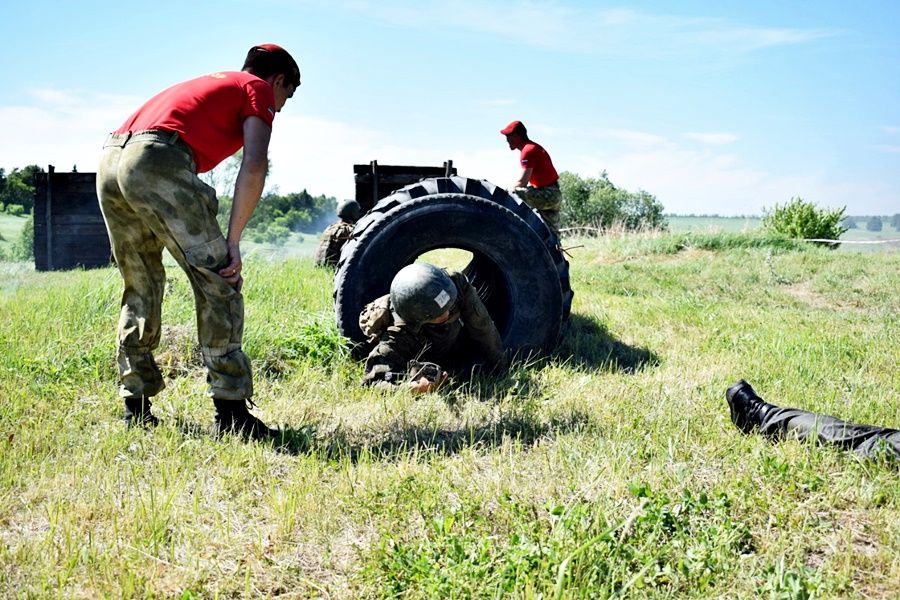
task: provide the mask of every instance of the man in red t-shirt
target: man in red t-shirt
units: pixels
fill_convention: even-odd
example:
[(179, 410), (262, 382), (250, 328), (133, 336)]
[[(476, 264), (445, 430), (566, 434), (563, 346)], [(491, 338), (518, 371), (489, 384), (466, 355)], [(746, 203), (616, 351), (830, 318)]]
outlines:
[[(250, 362), (242, 350), (244, 311), (242, 289), (240, 238), (261, 197), (268, 167), (268, 149), (273, 119), (300, 84), (300, 69), (287, 51), (272, 43), (250, 48), (241, 71), (218, 72), (177, 84), (151, 98), (106, 139), (97, 176), (97, 191), (117, 265), (124, 282), (118, 331), (119, 393), (125, 404), (125, 421), (130, 424), (154, 425), (159, 421), (150, 413), (151, 399), (165, 387), (152, 353), (160, 341), (162, 299), (166, 282), (161, 250), (167, 249), (187, 275), (195, 296), (198, 334), (219, 432), (233, 432), (259, 439), (277, 434), (247, 410), (253, 392)], [(197, 177), (243, 147), (243, 157), (235, 186), (227, 236), (223, 236), (216, 220), (218, 203), (214, 189)]]
[(559, 236), (559, 219), (562, 197), (558, 182), (559, 177), (546, 150), (541, 146), (528, 138), (527, 130), (521, 121), (516, 120), (510, 123), (499, 132), (505, 136), (511, 150), (520, 150), (520, 161), (523, 171), (514, 185), (514, 191), (527, 204), (538, 211), (552, 231)]

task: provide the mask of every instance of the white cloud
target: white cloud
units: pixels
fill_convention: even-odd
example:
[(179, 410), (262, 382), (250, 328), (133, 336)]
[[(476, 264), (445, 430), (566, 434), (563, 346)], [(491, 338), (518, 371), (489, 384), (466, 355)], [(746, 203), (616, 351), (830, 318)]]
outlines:
[(95, 171), (101, 147), (107, 133), (117, 127), (139, 105), (140, 100), (129, 97), (48, 89), (28, 90), (25, 100), (33, 99), (32, 105), (0, 106), (0, 128), (3, 132), (4, 141), (0, 148), (0, 166), (8, 168), (23, 167), (30, 164), (36, 164), (45, 168), (51, 163), (60, 170), (70, 170), (74, 164), (82, 171)]
[[(758, 214), (762, 209), (798, 196), (825, 206), (845, 206), (853, 213), (882, 213), (896, 203), (896, 189), (885, 183), (870, 180), (848, 183), (829, 171), (780, 174), (749, 165), (738, 153), (716, 150), (722, 146), (686, 147), (654, 132), (619, 129), (588, 132), (536, 128), (536, 138), (547, 146), (557, 167), (589, 177), (606, 170), (615, 184), (630, 190), (644, 189), (658, 197), (668, 211), (682, 213)], [(311, 116), (282, 113), (276, 119), (270, 150), (272, 168), (268, 187), (277, 186), (284, 193), (306, 189), (311, 193), (350, 199), (355, 196), (353, 166), (376, 159), (382, 164), (439, 165), (451, 158), (461, 174), (507, 187), (519, 173), (517, 156), (490, 135), (481, 140), (444, 141), (434, 145), (429, 138), (414, 137), (408, 142), (394, 132)], [(31, 96), (38, 99), (34, 106), (0, 106), (0, 130), (4, 131), (4, 142), (0, 147), (0, 166), (9, 169), (34, 164), (68, 170), (75, 163), (81, 171), (94, 171), (105, 133), (118, 125), (141, 101), (128, 97), (44, 90)], [(900, 152), (900, 146), (883, 146), (884, 151)]]
[(690, 132), (683, 135), (688, 138), (701, 143), (711, 145), (725, 145), (733, 143), (739, 139), (736, 134), (724, 132), (709, 132), (705, 133), (695, 132)]
[(891, 153), (900, 153), (900, 146), (894, 145), (879, 145), (874, 147), (882, 152)]
[(698, 44), (731, 48), (743, 51), (751, 51), (778, 46), (791, 45), (805, 43), (832, 36), (835, 32), (828, 30), (811, 29), (807, 30), (780, 28), (744, 27), (734, 26), (724, 21), (716, 19), (705, 19), (697, 22), (697, 28), (686, 27), (684, 23), (673, 22), (673, 31), (683, 30)]
[(883, 212), (896, 196), (896, 190), (883, 183), (870, 181), (851, 183), (834, 179), (829, 171), (818, 171), (781, 174), (749, 165), (737, 154), (716, 152), (710, 149), (696, 150), (672, 145), (664, 148), (631, 149), (622, 153), (613, 148), (597, 154), (554, 152), (554, 163), (583, 176), (595, 176), (605, 169), (615, 185), (632, 191), (642, 189), (656, 196), (667, 212), (704, 214), (739, 215), (761, 214), (762, 210), (787, 201), (795, 195), (823, 206), (835, 207), (848, 206), (852, 212)]
[(657, 134), (642, 131), (619, 129), (613, 129), (605, 131), (605, 136), (619, 141), (633, 147), (645, 147), (666, 146), (670, 145), (669, 141), (664, 137)]
[(516, 105), (516, 101), (512, 99), (488, 99), (480, 101), (476, 103), (481, 106), (494, 107), (502, 107)]
[(419, 2), (412, 11), (408, 2), (396, 0), (382, 0), (378, 2), (357, 2), (343, 7), (396, 27), (401, 26), (454, 28), (506, 38), (516, 42), (559, 50), (614, 56), (642, 57), (671, 60), (689, 54), (701, 53), (707, 61), (711, 51), (717, 56), (729, 53), (745, 53), (778, 46), (803, 44), (838, 35), (838, 30), (826, 29), (749, 26), (719, 18), (666, 15), (619, 8), (573, 7), (556, 2), (484, 2), (469, 0)]
[(896, 126), (885, 126), (883, 129), (885, 133), (889, 134), (890, 135), (900, 134), (900, 127)]
[(447, 160), (452, 160), (460, 175), (488, 180), (498, 185), (510, 185), (519, 170), (518, 159), (501, 144), (487, 148), (473, 148), (471, 144), (455, 147), (446, 145), (390, 143), (384, 141), (397, 138), (391, 132), (357, 127), (347, 123), (306, 116), (292, 116), (278, 115), (269, 149), (272, 168), (269, 183), (284, 192), (306, 189), (311, 193), (332, 195), (339, 199), (355, 197), (353, 165), (377, 160), (381, 164), (430, 166), (441, 166)]

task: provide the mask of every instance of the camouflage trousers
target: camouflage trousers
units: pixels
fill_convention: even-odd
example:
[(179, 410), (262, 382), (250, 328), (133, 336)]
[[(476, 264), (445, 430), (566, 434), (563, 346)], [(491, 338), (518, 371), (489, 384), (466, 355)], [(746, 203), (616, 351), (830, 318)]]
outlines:
[(552, 231), (559, 237), (560, 208), (561, 210), (562, 198), (561, 191), (557, 182), (548, 186), (542, 187), (518, 187), (514, 190), (517, 196), (531, 207), (537, 210)]
[(252, 396), (251, 364), (241, 349), (244, 319), (243, 297), (217, 273), (229, 262), (226, 243), (216, 220), (218, 202), (214, 190), (197, 177), (195, 164), (190, 150), (171, 132), (138, 132), (110, 136), (104, 147), (97, 176), (97, 191), (116, 263), (124, 283), (117, 337), (117, 360), (120, 378), (119, 394), (123, 397), (154, 396), (164, 388), (164, 382), (152, 353), (159, 343), (161, 330), (161, 308), (166, 280), (162, 259), (163, 248), (167, 249), (187, 275), (194, 293), (199, 341), (207, 370), (208, 396), (229, 401)]

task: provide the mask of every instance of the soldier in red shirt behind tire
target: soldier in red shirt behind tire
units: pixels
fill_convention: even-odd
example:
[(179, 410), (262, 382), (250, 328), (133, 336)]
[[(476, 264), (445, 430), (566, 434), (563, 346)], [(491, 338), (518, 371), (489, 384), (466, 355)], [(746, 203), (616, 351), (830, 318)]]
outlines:
[[(120, 378), (119, 393), (125, 404), (124, 418), (127, 424), (154, 425), (159, 421), (150, 412), (151, 400), (165, 385), (152, 353), (160, 341), (161, 307), (166, 280), (162, 260), (163, 247), (168, 250), (188, 276), (195, 298), (199, 341), (207, 370), (208, 394), (215, 402), (217, 432), (235, 432), (246, 438), (263, 439), (277, 434), (247, 410), (253, 391), (250, 362), (242, 350), (243, 314), (240, 238), (261, 197), (266, 177), (271, 130), (274, 118), (301, 83), (298, 65), (287, 51), (273, 43), (251, 47), (241, 70), (212, 73), (172, 86), (151, 98), (106, 139), (97, 176), (97, 191), (115, 259), (124, 283), (117, 339), (117, 360)], [(243, 158), (236, 181), (227, 236), (223, 236), (216, 220), (218, 205), (215, 190), (197, 177), (242, 148)]]
[(499, 132), (505, 136), (511, 150), (520, 150), (520, 163), (523, 170), (520, 177), (515, 183), (513, 191), (527, 204), (538, 211), (552, 231), (559, 237), (559, 225), (562, 196), (558, 181), (559, 177), (546, 150), (540, 145), (528, 138), (527, 130), (521, 121), (516, 120), (510, 123)]

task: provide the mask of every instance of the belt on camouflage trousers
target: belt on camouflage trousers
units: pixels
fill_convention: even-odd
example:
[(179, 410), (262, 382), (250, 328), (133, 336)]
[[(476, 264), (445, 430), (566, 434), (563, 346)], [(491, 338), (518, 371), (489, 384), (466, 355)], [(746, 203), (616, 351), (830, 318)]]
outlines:
[(139, 131), (115, 134), (115, 133), (109, 135), (103, 147), (107, 147), (114, 146), (123, 148), (127, 145), (133, 142), (156, 142), (174, 146), (186, 152), (193, 158), (193, 154), (190, 148), (181, 137), (179, 133), (165, 130), (143, 130)]

